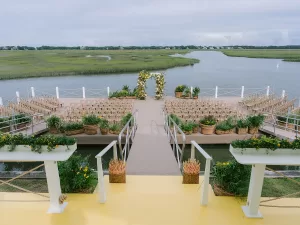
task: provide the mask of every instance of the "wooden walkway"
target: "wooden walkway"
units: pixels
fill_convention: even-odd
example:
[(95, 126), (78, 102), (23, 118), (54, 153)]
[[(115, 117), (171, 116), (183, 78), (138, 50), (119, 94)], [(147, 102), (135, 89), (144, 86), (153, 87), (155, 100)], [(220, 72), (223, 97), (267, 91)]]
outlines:
[[(274, 127), (272, 125), (268, 125), (266, 124), (260, 128), (261, 131), (271, 135), (279, 138), (286, 139), (295, 140), (296, 136), (296, 133), (287, 130), (281, 129), (277, 127), (275, 127), (275, 134), (274, 131)], [(300, 136), (298, 133), (298, 137)]]
[(126, 170), (129, 175), (181, 175), (180, 171), (163, 126), (164, 123), (162, 114), (162, 110), (164, 103), (163, 101), (159, 101), (148, 98), (146, 101), (136, 101), (134, 107), (134, 108), (138, 110), (138, 116), (137, 120), (138, 126), (137, 132), (133, 142), (127, 162), (127, 166)]

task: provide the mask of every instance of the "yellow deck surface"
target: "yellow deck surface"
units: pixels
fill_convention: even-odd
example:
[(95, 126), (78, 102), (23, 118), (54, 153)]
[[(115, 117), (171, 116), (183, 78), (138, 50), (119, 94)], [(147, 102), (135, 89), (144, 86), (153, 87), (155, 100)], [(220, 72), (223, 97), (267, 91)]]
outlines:
[[(261, 206), (260, 210), (264, 217), (263, 219), (251, 219), (245, 218), (240, 206), (244, 203), (239, 199), (231, 197), (215, 197), (211, 189), (208, 207), (204, 207), (200, 205), (200, 192), (199, 185), (181, 185), (182, 178), (178, 176), (127, 176), (127, 184), (109, 184), (106, 176), (107, 197), (107, 201), (104, 205), (97, 202), (97, 194), (68, 194), (68, 204), (63, 214), (47, 214), (48, 202), (21, 202), (15, 200), (40, 200), (44, 198), (35, 195), (22, 193), (0, 193), (0, 225), (94, 225), (98, 224), (109, 225), (201, 225), (293, 225), (300, 224), (300, 209), (266, 208)], [(283, 205), (300, 205), (300, 199), (284, 199), (272, 202), (272, 204)]]

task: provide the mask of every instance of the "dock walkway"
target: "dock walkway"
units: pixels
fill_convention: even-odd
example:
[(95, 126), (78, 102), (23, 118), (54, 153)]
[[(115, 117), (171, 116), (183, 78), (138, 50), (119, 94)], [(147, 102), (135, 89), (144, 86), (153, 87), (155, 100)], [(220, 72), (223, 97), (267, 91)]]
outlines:
[(164, 103), (163, 101), (158, 101), (147, 97), (147, 101), (136, 101), (134, 106), (135, 110), (138, 109), (138, 116), (137, 120), (138, 126), (137, 132), (133, 142), (127, 162), (127, 166), (126, 170), (129, 175), (179, 175), (181, 174), (166, 133), (164, 129), (164, 123), (162, 114), (162, 110)]

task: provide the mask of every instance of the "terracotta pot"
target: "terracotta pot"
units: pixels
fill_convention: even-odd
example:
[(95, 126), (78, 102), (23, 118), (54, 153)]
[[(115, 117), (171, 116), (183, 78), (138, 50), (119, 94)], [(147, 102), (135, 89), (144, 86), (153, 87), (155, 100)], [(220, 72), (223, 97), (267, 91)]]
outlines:
[(253, 128), (250, 127), (248, 132), (250, 133), (248, 134), (257, 134), (258, 132), (258, 128), (252, 127)]
[(107, 135), (109, 130), (106, 128), (107, 129), (100, 128), (101, 134), (103, 135)]
[(222, 131), (224, 130), (216, 130), (216, 134), (219, 135), (229, 134), (233, 134), (235, 130), (233, 129), (229, 129), (231, 130)]
[(98, 133), (98, 126), (96, 125), (84, 125), (84, 133), (90, 135), (94, 135)]
[(177, 98), (181, 98), (183, 93), (184, 92), (175, 92), (175, 97)]
[(205, 135), (210, 135), (214, 134), (215, 129), (216, 125), (208, 125), (200, 124), (201, 129), (201, 133)]
[(52, 134), (58, 134), (59, 132), (60, 131), (56, 128), (52, 128), (54, 127), (50, 128), (49, 129), (49, 133)]
[(240, 135), (244, 135), (248, 133), (248, 128), (237, 128), (237, 133)]
[(84, 129), (81, 129), (77, 130), (65, 131), (65, 133), (67, 136), (80, 134), (84, 133)]
[(198, 133), (199, 127), (197, 126), (198, 127), (194, 127), (192, 132), (194, 133)]

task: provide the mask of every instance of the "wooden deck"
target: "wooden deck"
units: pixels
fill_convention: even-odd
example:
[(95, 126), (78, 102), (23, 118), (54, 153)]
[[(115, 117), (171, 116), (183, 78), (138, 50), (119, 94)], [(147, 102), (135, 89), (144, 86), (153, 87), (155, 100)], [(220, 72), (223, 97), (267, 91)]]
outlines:
[(137, 132), (134, 140), (131, 149), (127, 162), (127, 173), (133, 175), (179, 175), (180, 171), (163, 126), (164, 123), (162, 114), (162, 110), (164, 103), (163, 101), (157, 101), (149, 98), (145, 101), (136, 101), (134, 106), (138, 111), (138, 116), (137, 120), (138, 126)]

